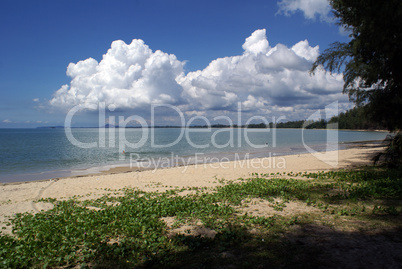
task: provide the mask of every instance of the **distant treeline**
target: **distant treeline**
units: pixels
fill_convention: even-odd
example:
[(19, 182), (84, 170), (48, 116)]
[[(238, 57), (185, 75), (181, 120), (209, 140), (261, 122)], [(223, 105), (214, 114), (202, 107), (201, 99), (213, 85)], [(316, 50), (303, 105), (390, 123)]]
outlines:
[[(280, 122), (276, 124), (276, 128), (303, 128), (303, 126), (307, 129), (325, 129), (327, 125), (327, 123), (325, 120), (315, 121), (309, 121), (309, 122), (302, 120), (298, 121)], [(273, 127), (273, 125), (274, 124), (270, 123), (270, 127)]]
[[(371, 130), (369, 129), (385, 130), (386, 128), (380, 123), (369, 121), (367, 115), (365, 107), (356, 107), (345, 112), (333, 117), (328, 121), (322, 119), (318, 121), (310, 121), (308, 122), (304, 120), (281, 122), (276, 123), (276, 125), (272, 122), (268, 124), (263, 123), (259, 123), (244, 125), (232, 125), (214, 124), (209, 126), (203, 125), (196, 125), (188, 126), (188, 128), (296, 128), (317, 129), (326, 129), (328, 124), (338, 123), (338, 129), (362, 129)], [(184, 128), (181, 126), (173, 126), (168, 125), (164, 126), (150, 126), (147, 128)], [(106, 123), (105, 128), (119, 128), (119, 126), (113, 126)], [(40, 128), (65, 128), (62, 126), (52, 126), (50, 127), (37, 127)], [(140, 126), (126, 126), (123, 128), (143, 128)], [(97, 127), (88, 127), (91, 128), (99, 128)], [(84, 128), (83, 126), (78, 128)]]
[[(279, 122), (275, 125), (272, 123), (267, 124), (263, 123), (250, 124), (246, 125), (232, 125), (234, 126), (218, 124), (209, 126), (210, 128), (275, 128), (296, 128), (317, 129), (326, 129), (328, 124), (338, 124), (338, 129), (368, 129), (366, 130), (375, 129), (386, 129), (381, 123), (377, 123), (369, 121), (367, 115), (366, 111), (364, 107), (356, 107), (331, 118), (329, 121), (322, 119), (318, 121), (310, 121), (308, 122), (304, 120), (293, 121), (283, 122)], [(207, 128), (208, 126), (191, 126), (188, 128)], [(172, 128), (174, 126), (165, 126), (168, 128)], [(162, 128), (161, 126), (156, 128)]]
[[(331, 124), (338, 123), (338, 129), (361, 129), (372, 130), (376, 129), (378, 130), (382, 129), (385, 130), (386, 128), (379, 122), (369, 121), (365, 107), (356, 107), (344, 112), (340, 113), (339, 116), (334, 116), (328, 121), (323, 119), (316, 121), (306, 122), (305, 120), (282, 122), (276, 123), (276, 128), (301, 128), (312, 129), (323, 129), (327, 128), (327, 124)], [(268, 127), (264, 122), (259, 124), (251, 124), (244, 127), (249, 128), (270, 128), (274, 127), (274, 123), (270, 123)]]
[[(327, 127), (327, 124), (331, 124), (338, 123), (338, 129), (375, 129), (386, 129), (381, 123), (369, 121), (365, 107), (356, 107), (344, 112), (340, 113), (339, 116), (335, 116), (331, 118), (328, 122), (322, 118), (320, 121), (312, 121), (308, 123), (303, 120), (297, 121), (281, 122), (276, 124), (276, 128), (302, 128), (305, 123), (307, 129), (323, 129)], [(269, 127), (272, 128), (273, 124), (271, 122)]]
[(368, 112), (365, 107), (356, 107), (349, 110), (344, 113), (341, 113), (337, 116), (332, 117), (328, 123), (338, 123), (338, 129), (372, 129), (383, 130), (387, 129), (381, 122), (377, 122), (369, 121), (367, 114)]

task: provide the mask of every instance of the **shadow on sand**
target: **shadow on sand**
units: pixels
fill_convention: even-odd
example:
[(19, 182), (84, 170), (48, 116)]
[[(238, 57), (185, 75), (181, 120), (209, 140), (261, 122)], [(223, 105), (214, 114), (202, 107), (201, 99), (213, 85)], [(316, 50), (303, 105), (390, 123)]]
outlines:
[(104, 256), (100, 252), (98, 258), (98, 265), (94, 268), (402, 268), (402, 230), (373, 231), (369, 232), (339, 232), (326, 226), (307, 224), (294, 226), (289, 232), (272, 235), (267, 235), (255, 233), (250, 233), (240, 227), (231, 227), (224, 232), (217, 234), (214, 239), (191, 236), (177, 235), (171, 240), (178, 240), (188, 250), (172, 253), (168, 252), (157, 254), (151, 257), (140, 266), (134, 267), (127, 266), (124, 260)]

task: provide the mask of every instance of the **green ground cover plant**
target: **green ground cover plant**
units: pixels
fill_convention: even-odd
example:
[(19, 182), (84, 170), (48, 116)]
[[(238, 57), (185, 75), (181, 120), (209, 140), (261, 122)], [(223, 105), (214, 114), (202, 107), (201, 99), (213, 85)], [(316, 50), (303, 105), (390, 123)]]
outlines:
[[(367, 167), (363, 169), (279, 175), (267, 174), (254, 174), (249, 178), (236, 181), (222, 181), (222, 185), (210, 190), (204, 188), (172, 189), (165, 192), (145, 192), (135, 189), (110, 190), (110, 194), (90, 201), (77, 197), (68, 200), (44, 199), (40, 201), (54, 204), (53, 209), (35, 214), (28, 213), (12, 215), (9, 223), (12, 227), (12, 235), (0, 234), (0, 267), (9, 268), (121, 268), (151, 268), (156, 267), (209, 268), (232, 264), (239, 268), (249, 268), (273, 266), (278, 267), (318, 266), (323, 263), (324, 249), (313, 244), (306, 247), (307, 241), (293, 232), (318, 224), (324, 227), (348, 227), (358, 223), (360, 229), (380, 228), (384, 230), (400, 229), (402, 186), (402, 171)], [(249, 204), (256, 199), (268, 202), (276, 213), (272, 215), (257, 216), (240, 208)], [(204, 227), (214, 231), (213, 237), (192, 234), (191, 231), (173, 234), (171, 230), (192, 223), (200, 223)], [(282, 215), (291, 200), (316, 211), (312, 212)], [(169, 216), (175, 220), (171, 227), (163, 220)], [(196, 190), (192, 194), (178, 195), (185, 190)]]

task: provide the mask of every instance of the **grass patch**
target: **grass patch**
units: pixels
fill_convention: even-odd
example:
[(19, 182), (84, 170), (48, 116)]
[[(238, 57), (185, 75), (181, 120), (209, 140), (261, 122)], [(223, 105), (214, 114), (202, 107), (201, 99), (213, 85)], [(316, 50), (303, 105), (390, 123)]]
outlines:
[[(297, 234), (297, 230), (312, 226), (311, 235), (316, 235), (319, 229), (325, 229), (324, 238), (334, 241), (333, 228), (368, 227), (387, 229), (399, 229), (398, 223), (401, 219), (402, 171), (366, 168), (361, 170), (295, 174), (287, 174), (303, 179), (281, 178), (276, 175), (264, 174), (233, 182), (226, 182), (211, 192), (199, 188), (195, 194), (178, 195), (192, 188), (147, 193), (136, 189), (122, 189), (115, 195), (106, 195), (97, 199), (83, 200), (76, 198), (64, 201), (45, 199), (40, 201), (53, 203), (54, 207), (50, 210), (40, 212), (34, 215), (29, 213), (17, 214), (9, 221), (14, 230), (12, 235), (0, 234), (0, 266), (6, 268), (39, 268), (68, 267), (118, 268), (167, 267), (200, 268), (217, 267), (230, 264), (240, 268), (271, 267), (315, 267), (335, 259), (326, 257), (325, 249)], [(167, 224), (162, 220), (166, 217), (175, 217), (174, 229), (197, 221), (201, 226), (216, 231), (214, 238), (184, 232), (172, 235)], [(259, 200), (269, 202), (276, 214), (256, 215), (240, 206), (248, 201)], [(293, 200), (315, 209), (314, 213), (280, 215), (281, 211), (292, 210), (287, 206)]]

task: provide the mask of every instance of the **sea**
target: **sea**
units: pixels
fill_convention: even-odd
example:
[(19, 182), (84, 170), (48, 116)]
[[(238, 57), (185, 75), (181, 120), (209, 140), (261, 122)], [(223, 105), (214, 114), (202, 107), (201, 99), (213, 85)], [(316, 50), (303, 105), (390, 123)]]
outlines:
[(311, 152), (318, 152), (341, 149), (352, 146), (357, 143), (367, 141), (379, 143), (386, 138), (388, 132), (299, 129), (194, 128), (67, 128), (65, 128), (39, 128), (35, 129), (0, 129), (0, 183), (6, 183), (39, 180), (96, 173), (116, 167), (134, 167), (153, 168), (189, 164), (272, 156), (278, 156)]

